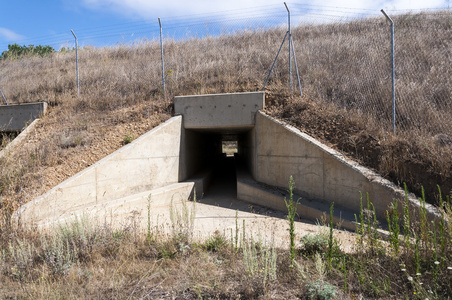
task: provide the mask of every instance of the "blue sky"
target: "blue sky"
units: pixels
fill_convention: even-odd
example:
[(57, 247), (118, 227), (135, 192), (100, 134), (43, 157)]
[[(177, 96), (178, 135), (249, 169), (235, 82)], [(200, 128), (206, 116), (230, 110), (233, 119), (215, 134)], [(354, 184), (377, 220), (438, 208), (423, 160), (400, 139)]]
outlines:
[[(152, 39), (158, 37), (159, 30), (157, 18), (161, 18), (166, 35), (171, 37), (200, 33), (204, 34), (211, 29), (213, 34), (241, 27), (262, 26), (262, 24), (275, 24), (284, 22), (286, 13), (282, 0), (230, 0), (226, 1), (206, 0), (167, 0), (163, 1), (143, 0), (0, 0), (0, 52), (7, 49), (8, 44), (17, 43), (23, 45), (50, 45), (58, 50), (61, 46), (73, 46), (73, 37), (69, 30), (73, 28), (78, 37), (80, 46), (92, 45), (97, 46), (114, 45), (120, 43), (126, 43), (143, 38)], [(405, 10), (448, 8), (449, 0), (383, 0), (379, 1), (357, 0), (291, 1), (286, 0), (293, 15), (300, 18), (314, 12), (318, 18), (339, 16), (378, 15), (383, 7), (389, 14)]]

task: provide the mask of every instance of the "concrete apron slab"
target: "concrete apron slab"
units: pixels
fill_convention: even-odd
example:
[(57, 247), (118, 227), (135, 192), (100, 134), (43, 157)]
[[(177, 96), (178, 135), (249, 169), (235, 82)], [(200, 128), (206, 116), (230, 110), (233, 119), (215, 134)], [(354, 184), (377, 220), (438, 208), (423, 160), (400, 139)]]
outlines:
[[(193, 241), (202, 242), (217, 232), (223, 235), (234, 243), (238, 235), (239, 247), (244, 233), (246, 238), (250, 238), (263, 244), (283, 249), (289, 249), (289, 227), (285, 213), (231, 198), (227, 195), (223, 197), (206, 197), (196, 202), (188, 200), (193, 198), (194, 182), (185, 182), (168, 185), (164, 187), (96, 205), (84, 207), (40, 220), (36, 220), (28, 226), (42, 230), (57, 229), (61, 226), (70, 226), (77, 224), (93, 228), (106, 226), (113, 229), (131, 229), (138, 234), (147, 234), (149, 227), (152, 235), (169, 238), (177, 234), (181, 230), (176, 224), (190, 225), (181, 220), (184, 209), (189, 214), (194, 211), (193, 226), (190, 231)], [(327, 227), (321, 226), (304, 219), (298, 219), (295, 223), (296, 240), (307, 234), (315, 234), (326, 231)], [(341, 247), (344, 251), (349, 252), (353, 251), (355, 239), (352, 233), (341, 231), (335, 231), (335, 237), (342, 242)], [(171, 214), (180, 216), (172, 219)]]
[[(195, 204), (196, 218), (195, 216), (194, 236), (195, 240), (204, 240), (216, 231), (224, 235), (235, 242), (235, 236), (239, 235), (239, 242), (244, 233), (247, 238), (283, 249), (288, 249), (290, 240), (289, 233), (289, 225), (284, 212), (257, 205), (235, 199), (229, 197), (211, 198), (208, 196)], [(318, 225), (308, 220), (296, 218), (295, 224), (296, 242), (303, 236), (309, 234), (316, 234), (322, 231), (327, 231), (326, 227)], [(345, 251), (352, 251), (355, 239), (353, 233), (337, 230), (334, 236), (343, 242), (341, 248)]]

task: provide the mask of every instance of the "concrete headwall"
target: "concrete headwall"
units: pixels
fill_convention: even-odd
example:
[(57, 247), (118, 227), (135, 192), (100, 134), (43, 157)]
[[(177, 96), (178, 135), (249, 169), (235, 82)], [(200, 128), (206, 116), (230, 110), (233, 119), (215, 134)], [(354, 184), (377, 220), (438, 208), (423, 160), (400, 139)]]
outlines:
[[(316, 200), (331, 202), (356, 212), (360, 209), (359, 193), (362, 192), (364, 199), (367, 192), (375, 206), (377, 216), (383, 220), (391, 202), (396, 198), (401, 199), (405, 197), (404, 191), (372, 171), (348, 159), (341, 154), (291, 126), (272, 118), (259, 111), (256, 117), (256, 156), (255, 167), (252, 171), (254, 178), (259, 182), (275, 186), (287, 188), (289, 177), (293, 176), (295, 183), (295, 191), (302, 196)], [(417, 206), (416, 201), (412, 198), (412, 205)]]
[(184, 127), (187, 129), (198, 129), (207, 128), (211, 130), (220, 128), (249, 127), (254, 126), (255, 120), (255, 115), (257, 111), (264, 108), (265, 100), (265, 92), (251, 92), (247, 93), (222, 94), (210, 95), (180, 96), (174, 98), (175, 114), (182, 114), (184, 117)]
[(34, 120), (38, 118), (46, 112), (47, 106), (47, 102), (39, 102), (37, 103), (18, 104), (12, 105), (0, 106), (0, 131), (20, 131)]
[(43, 219), (63, 215), (70, 211), (78, 210), (79, 208), (93, 206), (105, 201), (109, 201), (179, 182), (179, 159), (181, 150), (180, 139), (182, 128), (182, 116), (174, 117), (103, 159), (60, 184), (48, 192), (23, 206), (17, 211), (16, 215), (25, 220), (37, 222)]

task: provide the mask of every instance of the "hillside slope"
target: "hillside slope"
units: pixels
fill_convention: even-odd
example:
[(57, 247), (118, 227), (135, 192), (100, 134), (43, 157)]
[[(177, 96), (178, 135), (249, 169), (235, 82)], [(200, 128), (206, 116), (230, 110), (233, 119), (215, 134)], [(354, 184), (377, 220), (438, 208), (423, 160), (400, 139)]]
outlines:
[[(59, 52), (46, 57), (25, 57), (0, 61), (0, 86), (11, 103), (31, 102), (44, 100), (50, 103), (49, 113), (43, 118), (34, 135), (16, 154), (0, 161), (0, 191), (2, 207), (11, 210), (41, 194), (120, 147), (132, 137), (137, 137), (170, 117), (172, 113), (171, 99), (176, 95), (255, 91), (260, 90), (285, 31), (276, 29), (264, 31), (251, 31), (217, 37), (195, 38), (181, 41), (167, 40), (165, 44), (167, 95), (162, 96), (159, 45), (155, 42), (143, 42), (133, 45), (99, 49), (88, 47), (79, 50), (80, 64), (81, 96), (76, 96), (74, 52)], [(294, 29), (294, 40), (305, 41), (296, 48), (302, 74), (303, 98), (287, 88), (287, 57), (279, 57), (267, 89), (267, 111), (274, 116), (288, 121), (300, 129), (343, 152), (399, 184), (406, 182), (411, 190), (420, 194), (423, 185), (432, 203), (439, 184), (445, 194), (452, 190), (452, 139), (444, 126), (452, 112), (443, 109), (437, 123), (428, 121), (429, 126), (420, 130), (404, 125), (396, 136), (388, 132), (387, 120), (379, 110), (383, 107), (368, 105), (375, 112), (367, 113), (362, 104), (367, 99), (386, 99), (390, 89), (385, 88), (388, 78), (367, 78), (366, 68), (377, 68), (376, 74), (384, 71), (385, 65), (377, 65), (375, 59), (383, 49), (372, 44), (362, 47), (370, 36), (387, 34), (376, 27), (385, 25), (381, 19), (336, 24), (301, 26)], [(449, 19), (436, 16), (433, 39), (429, 32), (432, 16), (421, 15), (417, 16), (401, 16), (400, 20), (416, 18), (416, 37), (425, 48), (438, 55), (424, 57), (424, 64), (431, 65), (424, 88), (410, 83), (419, 79), (400, 76), (399, 89), (412, 97), (413, 103), (407, 107), (424, 108), (417, 101), (418, 97), (451, 103), (450, 81), (452, 76), (446, 76), (452, 68), (449, 56), (452, 43)], [(403, 73), (416, 75), (419, 70), (419, 64), (405, 64)], [(399, 62), (410, 58), (410, 53), (398, 55)], [(428, 96), (434, 79), (436, 96)], [(435, 43), (434, 38), (441, 34), (446, 37)], [(400, 44), (407, 43), (412, 36), (408, 35)], [(355, 64), (356, 58), (367, 64)], [(418, 94), (424, 89), (426, 94)]]

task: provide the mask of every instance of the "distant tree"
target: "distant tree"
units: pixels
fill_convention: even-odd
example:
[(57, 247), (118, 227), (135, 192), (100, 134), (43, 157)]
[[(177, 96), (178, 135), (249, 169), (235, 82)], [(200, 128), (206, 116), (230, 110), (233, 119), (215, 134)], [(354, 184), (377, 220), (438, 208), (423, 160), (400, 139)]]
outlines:
[(52, 53), (56, 51), (49, 45), (44, 46), (40, 45), (36, 46), (32, 45), (26, 46), (20, 46), (20, 45), (16, 43), (14, 44), (9, 44), (8, 46), (8, 50), (1, 53), (0, 58), (1, 59), (11, 58), (15, 58), (26, 55), (37, 55), (42, 57)]
[(68, 52), (75, 51), (75, 47), (69, 48), (71, 47), (61, 47), (59, 50), (59, 52), (64, 53)]

